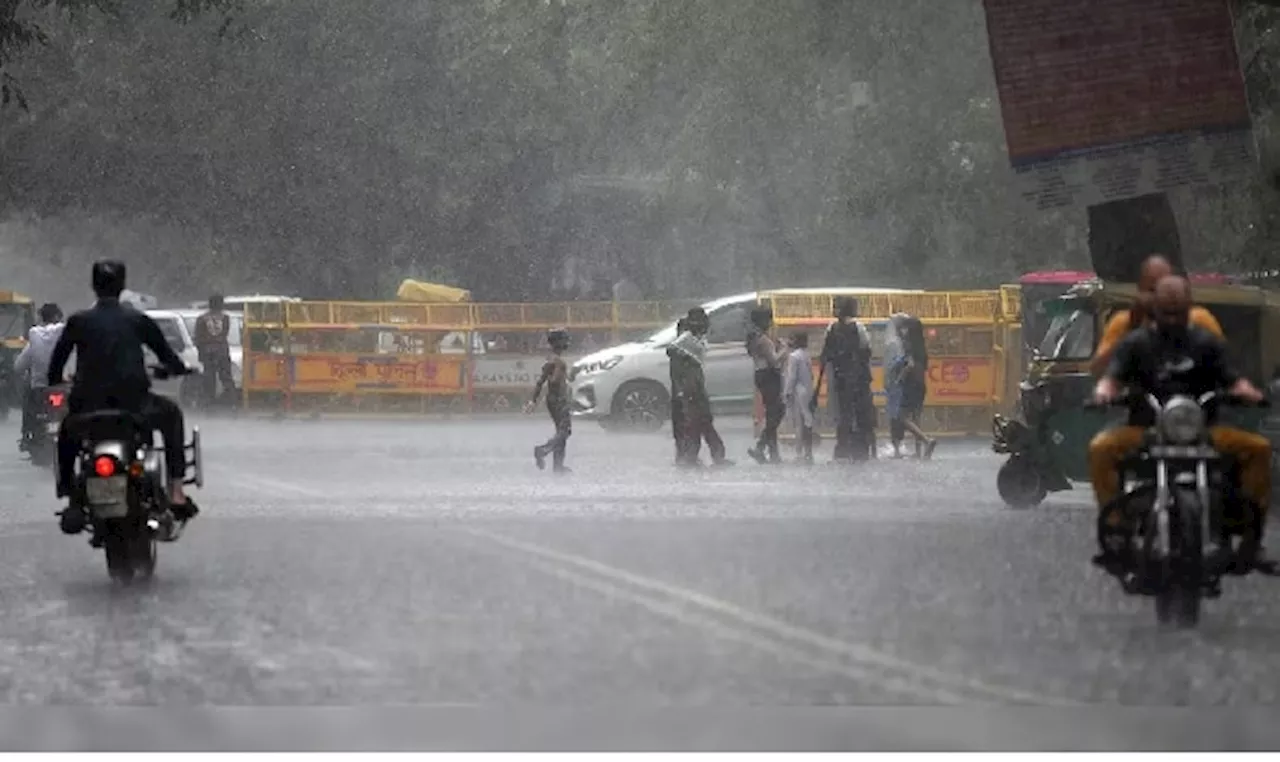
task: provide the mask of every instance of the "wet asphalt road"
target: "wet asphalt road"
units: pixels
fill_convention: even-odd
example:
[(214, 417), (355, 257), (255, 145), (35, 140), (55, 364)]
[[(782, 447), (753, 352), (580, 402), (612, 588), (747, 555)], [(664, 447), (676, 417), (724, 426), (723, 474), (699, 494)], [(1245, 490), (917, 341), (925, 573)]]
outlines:
[[(205, 512), (178, 544), (162, 547), (157, 578), (147, 590), (113, 588), (100, 553), (56, 530), (51, 480), (13, 454), (0, 459), (0, 701), (10, 705), (335, 706), (402, 704), (439, 707), (681, 707), (726, 710), (772, 707), (973, 704), (1275, 705), (1280, 687), (1280, 581), (1232, 578), (1196, 633), (1170, 635), (1156, 630), (1149, 602), (1126, 598), (1090, 564), (1092, 521), (1084, 491), (1054, 497), (1036, 511), (1009, 512), (993, 493), (996, 458), (978, 441), (943, 443), (933, 463), (882, 460), (868, 467), (759, 467), (744, 457), (734, 469), (687, 475), (672, 468), (670, 435), (616, 435), (579, 421), (570, 448), (571, 476), (536, 471), (529, 450), (550, 428), (542, 415), (527, 421), (431, 422), (205, 421), (207, 486), (195, 494)], [(723, 427), (734, 454), (747, 448), (750, 433), (731, 423)], [(0, 428), (0, 443), (17, 438), (11, 422)]]

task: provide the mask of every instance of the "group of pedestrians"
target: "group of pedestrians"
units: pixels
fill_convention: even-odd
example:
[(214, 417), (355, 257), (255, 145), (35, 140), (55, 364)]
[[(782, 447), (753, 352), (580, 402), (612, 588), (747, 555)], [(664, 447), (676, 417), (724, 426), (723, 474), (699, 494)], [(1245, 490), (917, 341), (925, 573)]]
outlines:
[[(756, 388), (764, 407), (764, 426), (750, 456), (759, 463), (781, 463), (777, 432), (785, 419), (791, 422), (802, 462), (813, 463), (814, 425), (818, 400), (828, 369), (836, 416), (835, 462), (858, 462), (877, 457), (875, 436), (876, 416), (872, 386), (872, 346), (868, 330), (857, 320), (858, 302), (852, 297), (837, 297), (834, 301), (834, 321), (827, 327), (815, 382), (806, 332), (797, 332), (782, 344), (769, 335), (774, 323), (771, 310), (763, 305), (752, 311), (746, 347), (753, 361)], [(908, 432), (914, 437), (917, 458), (931, 458), (937, 443), (920, 429), (919, 418), (925, 398), (928, 360), (921, 321), (911, 316), (899, 313), (891, 318), (885, 340), (884, 383), (894, 457), (902, 457), (902, 444)]]
[[(761, 464), (782, 463), (778, 434), (783, 421), (788, 419), (795, 432), (801, 461), (812, 464), (818, 399), (829, 367), (831, 394), (836, 412), (835, 462), (859, 462), (876, 457), (876, 413), (872, 388), (872, 346), (868, 330), (857, 320), (858, 304), (853, 297), (837, 297), (834, 302), (834, 320), (826, 329), (816, 381), (806, 332), (800, 330), (781, 343), (772, 336), (773, 313), (764, 305), (751, 312), (745, 348), (753, 362), (755, 385), (764, 406), (764, 424), (756, 444), (747, 453)], [(698, 467), (704, 441), (715, 467), (732, 466), (724, 442), (715, 427), (704, 370), (710, 321), (704, 309), (696, 307), (677, 323), (676, 338), (666, 347), (670, 369), (670, 414), (678, 466)], [(919, 418), (925, 398), (928, 360), (921, 321), (911, 316), (899, 313), (891, 318), (885, 342), (884, 383), (894, 456), (900, 458), (906, 433), (913, 435), (917, 457), (930, 459), (937, 443), (920, 429)], [(555, 435), (533, 452), (540, 469), (552, 454), (556, 472), (568, 472), (564, 464), (566, 445), (571, 433), (568, 370), (563, 358), (569, 339), (563, 328), (548, 332), (551, 353), (525, 411), (532, 412), (545, 389), (548, 411), (556, 427)]]

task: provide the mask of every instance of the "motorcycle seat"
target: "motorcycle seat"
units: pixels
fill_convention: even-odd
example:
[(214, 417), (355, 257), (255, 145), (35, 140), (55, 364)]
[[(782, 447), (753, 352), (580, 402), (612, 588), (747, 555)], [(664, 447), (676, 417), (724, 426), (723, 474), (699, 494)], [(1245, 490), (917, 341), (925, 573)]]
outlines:
[(70, 416), (65, 421), (69, 432), (82, 440), (97, 441), (109, 439), (125, 439), (135, 442), (150, 442), (151, 429), (146, 419), (137, 413), (121, 410), (102, 410)]

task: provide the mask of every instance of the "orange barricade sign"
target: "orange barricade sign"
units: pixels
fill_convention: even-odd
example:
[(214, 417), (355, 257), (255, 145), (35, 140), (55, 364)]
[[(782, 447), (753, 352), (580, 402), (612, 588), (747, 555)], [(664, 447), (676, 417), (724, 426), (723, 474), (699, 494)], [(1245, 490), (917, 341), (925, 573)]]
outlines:
[[(930, 357), (925, 406), (967, 406), (984, 405), (991, 402), (994, 394), (995, 369), (992, 357)], [(872, 391), (877, 404), (883, 406), (885, 401), (883, 364), (877, 362), (872, 369)], [(824, 381), (820, 397), (824, 403), (830, 384), (828, 379)], [(816, 362), (813, 371), (816, 377), (821, 367)]]
[(289, 356), (252, 355), (245, 383), (248, 389), (263, 391), (288, 389), (296, 393), (352, 394), (463, 394), (466, 390), (466, 357), (445, 355), (367, 355), (343, 353), (318, 353)]
[(992, 401), (995, 390), (995, 367), (992, 357), (942, 357), (930, 359), (928, 371), (926, 405), (967, 405), (984, 404)]

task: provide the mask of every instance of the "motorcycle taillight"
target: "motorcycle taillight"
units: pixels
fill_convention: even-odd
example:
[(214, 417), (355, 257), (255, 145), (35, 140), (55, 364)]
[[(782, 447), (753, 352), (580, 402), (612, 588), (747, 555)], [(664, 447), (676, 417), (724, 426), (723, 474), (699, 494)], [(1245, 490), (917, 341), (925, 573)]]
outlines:
[(53, 407), (62, 407), (65, 401), (65, 395), (61, 392), (53, 392), (48, 395), (48, 402)]

